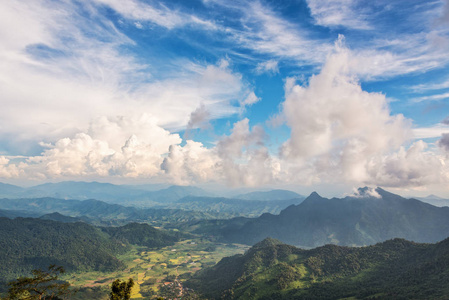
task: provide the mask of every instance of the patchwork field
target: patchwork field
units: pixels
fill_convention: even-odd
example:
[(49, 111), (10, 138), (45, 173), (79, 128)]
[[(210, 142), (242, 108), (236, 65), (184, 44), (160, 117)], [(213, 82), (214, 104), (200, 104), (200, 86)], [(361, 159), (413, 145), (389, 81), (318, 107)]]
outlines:
[(126, 280), (129, 278), (133, 278), (135, 285), (132, 291), (132, 299), (150, 299), (157, 296), (162, 296), (182, 290), (182, 282), (187, 278), (189, 273), (195, 272), (206, 266), (213, 265), (224, 257), (242, 253), (249, 248), (248, 246), (237, 244), (225, 244), (215, 243), (203, 238), (190, 239), (179, 242), (172, 246), (162, 248), (156, 250), (138, 246), (134, 246), (131, 251), (118, 257), (121, 260), (126, 264), (127, 268), (121, 271), (107, 273), (99, 272), (88, 272), (72, 273), (61, 278), (69, 281), (78, 291), (73, 298), (78, 299), (94, 298), (97, 299), (107, 299), (110, 285), (116, 279)]

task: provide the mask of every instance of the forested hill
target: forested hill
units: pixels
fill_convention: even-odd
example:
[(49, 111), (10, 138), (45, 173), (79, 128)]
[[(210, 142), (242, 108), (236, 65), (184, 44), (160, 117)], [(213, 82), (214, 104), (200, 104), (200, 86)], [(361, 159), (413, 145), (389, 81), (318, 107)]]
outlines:
[(129, 243), (150, 247), (160, 247), (170, 245), (179, 240), (179, 234), (158, 230), (146, 224), (140, 224), (132, 223), (122, 227), (108, 228), (98, 228), (82, 222), (66, 223), (48, 220), (29, 218), (18, 218), (14, 219), (0, 218), (0, 277), (0, 284), (15, 278), (20, 275), (28, 274), (33, 269), (45, 269), (52, 264), (63, 266), (67, 271), (88, 271), (92, 270), (107, 271), (112, 271), (125, 267), (116, 257), (117, 254), (124, 253), (128, 248)]
[(126, 251), (126, 246), (110, 238), (98, 229), (85, 223), (66, 223), (30, 218), (17, 218), (12, 220), (7, 218), (0, 218), (0, 266), (0, 278), (5, 280), (14, 278), (19, 275), (27, 274), (33, 269), (45, 269), (51, 264), (62, 265), (67, 271), (80, 270), (95, 270), (112, 271), (124, 266), (114, 255)]
[(360, 189), (361, 195), (342, 198), (326, 199), (314, 192), (300, 204), (290, 206), (282, 211), (279, 215), (266, 214), (246, 222), (240, 226), (230, 226), (217, 228), (214, 233), (212, 228), (210, 233), (222, 235), (226, 241), (249, 244), (253, 244), (270, 236), (289, 244), (307, 247), (314, 247), (326, 244), (349, 245), (368, 245), (394, 238), (402, 238), (418, 242), (435, 242), (440, 241), (449, 236), (449, 207), (438, 207), (413, 199), (406, 199), (377, 187), (375, 195), (363, 194), (366, 190)]
[(328, 245), (310, 250), (303, 250), (272, 239), (267, 239), (254, 246), (244, 254), (222, 259), (216, 266), (198, 272), (186, 285), (202, 293), (209, 299), (343, 299), (446, 299), (449, 291), (449, 238), (436, 244), (419, 244), (400, 239), (391, 240), (368, 247), (356, 248)]

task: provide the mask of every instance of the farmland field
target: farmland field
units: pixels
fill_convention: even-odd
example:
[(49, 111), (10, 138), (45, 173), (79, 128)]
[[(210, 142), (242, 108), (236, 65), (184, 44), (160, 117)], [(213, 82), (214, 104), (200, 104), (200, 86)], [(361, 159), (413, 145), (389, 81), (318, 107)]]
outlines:
[(71, 273), (66, 275), (61, 279), (69, 281), (78, 292), (74, 295), (73, 299), (84, 299), (88, 298), (103, 299), (107, 299), (110, 285), (116, 279), (126, 280), (131, 277), (134, 280), (135, 284), (132, 290), (132, 299), (149, 299), (149, 298), (163, 295), (174, 286), (174, 283), (181, 284), (187, 278), (189, 273), (193, 273), (207, 266), (213, 265), (224, 257), (242, 253), (249, 248), (248, 246), (237, 244), (226, 244), (216, 243), (203, 238), (196, 238), (181, 241), (172, 246), (165, 247), (160, 249), (149, 249), (145, 247), (135, 246), (125, 254), (117, 257), (126, 264), (126, 269), (119, 271), (106, 273), (102, 272), (87, 272)]

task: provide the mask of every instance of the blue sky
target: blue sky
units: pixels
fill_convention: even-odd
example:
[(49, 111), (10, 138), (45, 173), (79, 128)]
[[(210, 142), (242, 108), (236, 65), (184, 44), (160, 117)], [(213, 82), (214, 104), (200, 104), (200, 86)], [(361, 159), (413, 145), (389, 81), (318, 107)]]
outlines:
[(357, 1), (353, 0), (251, 1), (200, 0), (196, 1), (103, 0), (81, 1), (30, 0), (26, 1), (3, 1), (0, 5), (0, 102), (0, 181), (21, 184), (68, 180), (95, 180), (119, 183), (161, 183), (215, 185), (258, 188), (285, 187), (302, 191), (320, 189), (331, 192), (345, 190), (362, 185), (382, 186), (404, 193), (435, 193), (449, 197), (449, 5), (447, 1)]

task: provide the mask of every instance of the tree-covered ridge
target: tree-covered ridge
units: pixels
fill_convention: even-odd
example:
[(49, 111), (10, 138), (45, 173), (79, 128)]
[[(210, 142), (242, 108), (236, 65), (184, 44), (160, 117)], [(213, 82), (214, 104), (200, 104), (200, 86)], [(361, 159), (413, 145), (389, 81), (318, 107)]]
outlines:
[(187, 284), (203, 293), (207, 298), (214, 299), (338, 299), (343, 298), (366, 299), (445, 299), (449, 292), (449, 239), (436, 244), (419, 244), (400, 239), (391, 240), (368, 247), (356, 248), (328, 245), (310, 250), (304, 250), (269, 239), (255, 245), (244, 254), (226, 258), (213, 267), (200, 271)]

